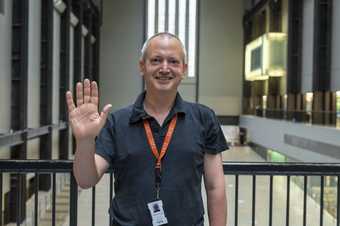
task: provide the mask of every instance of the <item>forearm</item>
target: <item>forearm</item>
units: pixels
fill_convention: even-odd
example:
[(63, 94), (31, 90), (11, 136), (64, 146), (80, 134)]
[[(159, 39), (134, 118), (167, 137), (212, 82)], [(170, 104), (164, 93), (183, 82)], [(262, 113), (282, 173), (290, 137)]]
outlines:
[(213, 188), (209, 190), (207, 190), (207, 202), (209, 221), (209, 225), (212, 226), (224, 226), (226, 225), (227, 213), (227, 204), (225, 191), (224, 186), (222, 186), (217, 188)]
[(93, 186), (98, 182), (99, 178), (99, 176), (96, 168), (95, 159), (95, 140), (90, 139), (92, 140), (87, 140), (77, 141), (77, 145), (76, 150), (74, 162), (73, 169), (76, 180), (79, 186), (83, 188), (88, 188)]

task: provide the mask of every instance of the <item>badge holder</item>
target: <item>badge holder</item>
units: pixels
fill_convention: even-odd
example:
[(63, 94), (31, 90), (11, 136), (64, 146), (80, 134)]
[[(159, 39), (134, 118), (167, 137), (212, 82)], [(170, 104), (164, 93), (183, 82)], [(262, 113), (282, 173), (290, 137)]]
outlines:
[(148, 203), (148, 208), (150, 212), (152, 220), (152, 225), (154, 226), (158, 226), (163, 225), (168, 223), (167, 219), (165, 216), (164, 210), (163, 207), (163, 202), (160, 200), (159, 200), (152, 202)]

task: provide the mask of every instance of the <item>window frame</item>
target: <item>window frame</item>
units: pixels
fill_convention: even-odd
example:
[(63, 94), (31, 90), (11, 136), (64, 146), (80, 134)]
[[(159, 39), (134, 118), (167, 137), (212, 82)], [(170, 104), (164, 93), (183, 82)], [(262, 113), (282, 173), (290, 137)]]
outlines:
[[(174, 34), (180, 37), (179, 32), (180, 32), (179, 27), (180, 22), (179, 19), (179, 3), (184, 1), (186, 5), (185, 14), (185, 26), (184, 31), (185, 35), (184, 39), (186, 40), (181, 39), (185, 47), (187, 52), (188, 64), (188, 71), (182, 83), (185, 84), (193, 84), (197, 82), (198, 78), (198, 52), (199, 54), (198, 45), (199, 35), (198, 28), (199, 6), (199, 0), (146, 0), (146, 38), (148, 38), (159, 31), (159, 15), (158, 11), (160, 2), (164, 3), (165, 8), (164, 31), (168, 31), (172, 33), (169, 29), (169, 25), (170, 13), (169, 14), (170, 6), (170, 1), (175, 2), (175, 17), (175, 23), (174, 21), (175, 30)], [(190, 26), (189, 21), (190, 21), (189, 16), (189, 4), (194, 1), (196, 6), (195, 9), (194, 27), (193, 31), (195, 38), (195, 43), (190, 46), (194, 47), (194, 59), (190, 61), (190, 54), (188, 40), (190, 38), (189, 27)], [(194, 66), (190, 67), (193, 71), (193, 76), (189, 76), (190, 71), (189, 68), (189, 62), (194, 62)], [(152, 14), (148, 12), (153, 9)], [(153, 27), (149, 28), (151, 24)], [(154, 5), (154, 7), (151, 6)]]

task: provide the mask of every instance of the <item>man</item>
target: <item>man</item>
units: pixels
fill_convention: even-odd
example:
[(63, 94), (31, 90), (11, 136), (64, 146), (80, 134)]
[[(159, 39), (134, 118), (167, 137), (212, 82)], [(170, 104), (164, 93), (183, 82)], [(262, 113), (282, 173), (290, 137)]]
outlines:
[(110, 105), (106, 105), (99, 115), (98, 110), (98, 90), (96, 82), (85, 81), (77, 84), (76, 107), (70, 92), (66, 93), (69, 112), (69, 119), (77, 144), (74, 163), (74, 174), (80, 187), (87, 188), (94, 186), (100, 179), (110, 165), (113, 167), (115, 179), (115, 195), (110, 208), (110, 215), (114, 226), (147, 226), (152, 225), (189, 226), (203, 226), (203, 204), (201, 194), (201, 180), (203, 175), (207, 194), (208, 210), (210, 226), (226, 226), (226, 200), (224, 175), (222, 167), (221, 152), (228, 148), (224, 137), (213, 111), (202, 105), (190, 103), (183, 101), (178, 93), (177, 89), (187, 70), (186, 54), (182, 44), (177, 37), (169, 33), (158, 33), (149, 39), (144, 45), (139, 63), (141, 75), (145, 81), (146, 91), (139, 96), (134, 104), (113, 113), (109, 114)]

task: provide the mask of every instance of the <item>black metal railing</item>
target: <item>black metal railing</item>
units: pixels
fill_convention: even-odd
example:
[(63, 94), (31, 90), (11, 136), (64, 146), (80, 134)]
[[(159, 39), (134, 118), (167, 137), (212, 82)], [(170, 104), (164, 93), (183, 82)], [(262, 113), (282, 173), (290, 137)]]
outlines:
[[(286, 176), (286, 210), (285, 225), (289, 226), (290, 222), (290, 187), (292, 182), (291, 177), (294, 176), (303, 176), (303, 182), (301, 187), (303, 191), (303, 204), (302, 225), (307, 226), (307, 196), (309, 195), (307, 189), (307, 184), (309, 176), (315, 176), (320, 177), (320, 195), (319, 200), (320, 204), (319, 223), (320, 226), (324, 226), (324, 191), (325, 185), (324, 180), (326, 176), (332, 176), (336, 178), (336, 197), (335, 204), (336, 202), (335, 211), (336, 225), (339, 225), (340, 221), (340, 164), (338, 163), (269, 163), (247, 162), (236, 163), (234, 162), (224, 162), (224, 171), (225, 175), (234, 175), (235, 179), (235, 188), (234, 193), (235, 201), (234, 206), (229, 206), (229, 208), (234, 209), (234, 226), (238, 226), (239, 218), (238, 210), (239, 208), (239, 177), (242, 176), (248, 175), (252, 177), (252, 189), (251, 225), (254, 226), (256, 221), (255, 215), (256, 209), (255, 210), (256, 198), (256, 180), (257, 176), (269, 176), (269, 199), (268, 208), (269, 206), (268, 223), (269, 226), (275, 225), (273, 222), (273, 176)], [(248, 216), (242, 216), (243, 219)]]
[[(268, 226), (273, 225), (273, 193), (274, 177), (278, 176), (282, 176), (286, 177), (286, 208), (285, 225), (289, 226), (290, 214), (290, 188), (292, 181), (292, 176), (299, 176), (303, 177), (303, 181), (301, 185), (301, 190), (303, 190), (303, 206), (302, 225), (307, 225), (307, 211), (308, 207), (307, 198), (309, 194), (307, 190), (307, 184), (309, 176), (315, 176), (320, 177), (320, 208), (319, 225), (323, 226), (324, 210), (325, 177), (332, 176), (337, 179), (335, 184), (336, 192), (336, 212), (335, 210), (336, 225), (339, 225), (340, 209), (340, 163), (275, 163), (243, 162), (223, 162), (224, 175), (235, 178), (235, 182), (234, 191), (228, 196), (233, 195), (234, 199), (234, 205), (229, 205), (229, 209), (234, 211), (234, 222), (230, 225), (238, 226), (240, 218), (239, 213), (239, 201), (240, 197), (239, 190), (240, 189), (239, 182), (241, 176), (251, 176), (251, 216), (240, 216), (243, 218), (247, 218), (251, 219), (249, 225), (255, 225), (256, 219), (256, 191), (257, 193), (256, 181), (259, 176), (268, 176), (269, 180), (268, 209)], [(52, 217), (50, 225), (56, 226), (56, 215), (55, 211), (56, 199), (56, 174), (68, 174), (70, 179), (69, 184), (69, 225), (77, 226), (78, 200), (78, 187), (72, 173), (73, 162), (69, 160), (62, 161), (58, 160), (54, 161), (50, 160), (0, 160), (0, 199), (2, 199), (3, 185), (3, 174), (7, 173), (16, 174), (20, 183), (19, 175), (34, 173), (36, 177), (34, 191), (34, 210), (38, 211), (39, 182), (38, 177), (41, 174), (52, 174)], [(92, 226), (95, 226), (95, 208), (96, 187), (92, 187)], [(112, 170), (107, 171), (110, 175), (110, 180), (109, 184), (110, 190), (108, 199), (111, 200), (113, 193), (113, 181)], [(38, 215), (36, 211), (34, 215), (33, 225), (38, 225)], [(16, 201), (19, 202), (23, 198), (18, 191)], [(2, 214), (3, 209), (2, 204), (2, 200), (0, 200), (0, 214)], [(19, 218), (15, 224), (20, 225)], [(111, 222), (108, 215), (108, 222)], [(0, 216), (0, 220), (4, 217)]]

